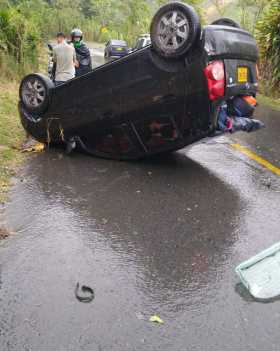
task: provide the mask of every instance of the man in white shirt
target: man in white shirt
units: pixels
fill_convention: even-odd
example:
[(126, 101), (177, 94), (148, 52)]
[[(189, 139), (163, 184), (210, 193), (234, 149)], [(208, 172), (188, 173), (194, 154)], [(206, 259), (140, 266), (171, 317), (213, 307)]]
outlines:
[(58, 33), (56, 38), (57, 40), (57, 45), (54, 47), (53, 54), (55, 84), (56, 86), (62, 84), (67, 81), (75, 77), (75, 73), (76, 57), (75, 48), (67, 43), (64, 33)]

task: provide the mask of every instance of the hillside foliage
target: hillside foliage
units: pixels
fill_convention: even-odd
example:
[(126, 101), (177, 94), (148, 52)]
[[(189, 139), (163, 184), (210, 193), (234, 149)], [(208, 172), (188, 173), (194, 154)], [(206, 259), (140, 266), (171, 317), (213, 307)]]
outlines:
[(261, 69), (263, 86), (266, 94), (271, 94), (280, 95), (280, 0), (272, 0), (268, 9), (264, 13), (261, 19), (257, 25), (257, 37), (259, 44), (261, 55)]
[[(10, 78), (20, 77), (27, 72), (38, 69), (40, 57), (40, 47), (46, 44), (58, 31), (62, 31), (69, 35), (72, 28), (78, 27), (83, 30), (86, 40), (106, 43), (110, 38), (125, 39), (132, 47), (138, 35), (149, 32), (149, 28), (153, 14), (159, 6), (169, 2), (168, 0), (77, 0), (73, 3), (68, 0), (0, 0), (0, 75)], [(234, 1), (218, 0), (209, 0), (215, 7), (220, 16), (230, 16), (238, 21), (242, 27), (256, 34), (260, 45), (261, 57), (261, 69), (264, 80), (267, 84), (266, 90), (276, 88), (279, 92), (280, 72), (280, 0), (238, 0)], [(208, 23), (205, 13), (205, 0), (182, 0), (194, 6), (202, 16), (202, 21)]]

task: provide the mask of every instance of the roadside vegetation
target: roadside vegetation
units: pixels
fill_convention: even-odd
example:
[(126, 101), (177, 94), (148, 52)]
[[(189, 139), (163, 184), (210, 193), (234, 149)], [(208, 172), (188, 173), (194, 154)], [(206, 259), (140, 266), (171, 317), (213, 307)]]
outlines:
[(261, 94), (258, 94), (258, 102), (263, 105), (268, 106), (272, 109), (275, 110), (280, 111), (280, 97), (272, 97)]
[(280, 0), (272, 0), (266, 9), (261, 19), (257, 24), (257, 37), (259, 44), (261, 56), (260, 68), (262, 81), (262, 89), (264, 94), (273, 97), (280, 98)]
[(0, 86), (0, 203), (4, 202), (6, 198), (11, 176), (15, 174), (18, 166), (23, 157), (21, 153), (19, 152), (20, 146), (23, 141), (25, 136), (18, 117), (17, 114), (17, 86), (15, 82), (3, 83), (1, 81)]
[(210, 22), (218, 17), (229, 17), (239, 23), (241, 27), (246, 29), (252, 33), (255, 34), (256, 27), (258, 22), (262, 16), (263, 12), (269, 5), (270, 0), (210, 0), (211, 6), (207, 9), (207, 15), (210, 19)]

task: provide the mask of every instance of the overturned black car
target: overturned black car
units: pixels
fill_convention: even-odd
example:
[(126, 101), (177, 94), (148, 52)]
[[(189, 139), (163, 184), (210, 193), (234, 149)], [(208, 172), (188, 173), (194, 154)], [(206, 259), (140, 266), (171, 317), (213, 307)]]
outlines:
[(151, 26), (151, 45), (97, 68), (85, 75), (71, 80), (56, 88), (50, 79), (40, 74), (30, 74), (23, 79), (20, 88), (19, 109), (22, 123), (27, 132), (39, 141), (51, 144), (65, 144), (71, 149), (78, 147), (93, 155), (118, 159), (136, 159), (154, 154), (176, 150), (215, 133), (218, 127), (218, 116), (221, 106), (236, 96), (255, 96), (257, 91), (257, 68), (258, 50), (254, 38), (231, 20), (223, 19), (201, 29), (199, 18), (193, 8), (177, 1), (161, 7), (153, 18)]

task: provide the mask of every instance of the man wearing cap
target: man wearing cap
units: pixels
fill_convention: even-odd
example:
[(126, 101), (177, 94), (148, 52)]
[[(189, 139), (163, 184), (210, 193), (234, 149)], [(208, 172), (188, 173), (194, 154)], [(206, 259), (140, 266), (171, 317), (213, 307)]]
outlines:
[(56, 37), (57, 41), (57, 45), (54, 47), (53, 54), (54, 69), (55, 85), (60, 85), (71, 79), (75, 77), (75, 72), (76, 58), (76, 54), (75, 50), (73, 46), (68, 44), (66, 41), (65, 35), (61, 32), (59, 32)]

